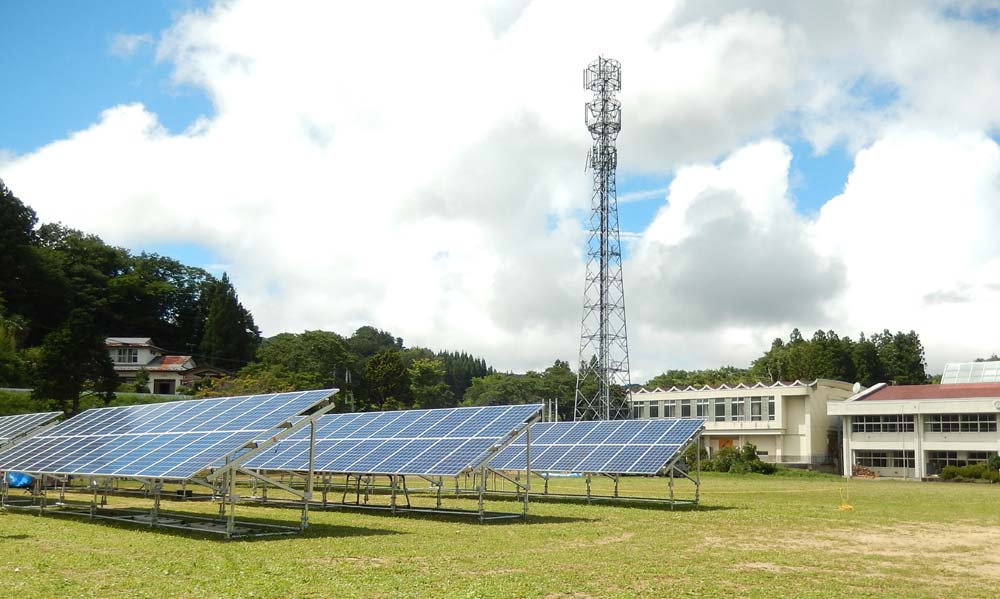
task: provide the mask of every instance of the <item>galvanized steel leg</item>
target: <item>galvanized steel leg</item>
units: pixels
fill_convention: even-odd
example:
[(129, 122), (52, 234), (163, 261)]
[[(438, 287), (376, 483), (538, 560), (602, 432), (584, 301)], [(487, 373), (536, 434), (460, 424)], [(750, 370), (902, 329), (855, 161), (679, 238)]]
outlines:
[(314, 477), (315, 442), (316, 424), (314, 419), (310, 424), (310, 430), (308, 466), (308, 471), (306, 483), (306, 488), (303, 494), (303, 502), (301, 523), (300, 530), (305, 530), (308, 526), (308, 507), (312, 497)]
[[(235, 477), (233, 472), (227, 473), (228, 485), (228, 494), (229, 512), (226, 527), (226, 534), (227, 538), (231, 538), (235, 530)], [(225, 507), (224, 502), (222, 507)]]
[(482, 524), (485, 514), (484, 505), (484, 490), (485, 471), (482, 467), (480, 471), (478, 490), (478, 508), (479, 520)]
[(526, 428), (526, 451), (525, 455), (526, 461), (525, 479), (524, 488), (523, 509), (522, 518), (526, 521), (529, 507), (529, 499), (531, 484), (530, 476), (531, 472), (531, 423)]
[(153, 482), (153, 490), (154, 500), (152, 514), (151, 512), (150, 526), (154, 526), (158, 520), (160, 507), (161, 493), (162, 483), (158, 482)]
[(671, 467), (669, 477), (669, 497), (670, 507), (673, 511), (674, 503), (674, 469), (675, 468)]

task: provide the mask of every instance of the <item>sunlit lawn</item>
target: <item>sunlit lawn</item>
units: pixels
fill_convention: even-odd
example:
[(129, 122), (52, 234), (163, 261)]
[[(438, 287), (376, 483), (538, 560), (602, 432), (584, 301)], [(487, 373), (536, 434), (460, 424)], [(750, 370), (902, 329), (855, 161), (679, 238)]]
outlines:
[[(851, 481), (830, 477), (768, 477), (713, 474), (703, 476), (702, 507), (695, 511), (548, 501), (532, 501), (529, 522), (478, 524), (469, 519), (343, 511), (311, 512), (311, 528), (302, 536), (230, 541), (178, 531), (154, 531), (137, 526), (66, 517), (42, 517), (14, 512), (0, 513), (0, 586), (4, 596), (63, 597), (676, 597), (748, 596), (753, 597), (997, 597), (1000, 583), (1000, 485)], [(287, 524), (298, 522), (298, 511), (284, 508), (239, 506), (239, 516)], [(647, 495), (664, 495), (664, 480), (629, 479), (626, 490)], [(164, 502), (164, 508), (212, 513), (213, 504)], [(148, 505), (139, 499), (111, 498), (113, 505)], [(581, 480), (555, 482), (553, 489), (580, 488)], [(452, 499), (448, 505), (475, 506), (472, 499)], [(490, 507), (515, 509), (512, 502), (493, 502)], [(835, 509), (846, 499), (854, 511)]]

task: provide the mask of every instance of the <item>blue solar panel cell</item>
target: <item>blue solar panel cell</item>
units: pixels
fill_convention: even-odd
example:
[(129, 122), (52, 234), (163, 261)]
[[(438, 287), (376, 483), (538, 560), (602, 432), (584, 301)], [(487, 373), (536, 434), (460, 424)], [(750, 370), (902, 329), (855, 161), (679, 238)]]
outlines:
[(623, 421), (617, 428), (605, 441), (605, 443), (612, 444), (618, 444), (629, 443), (648, 423), (648, 421)]
[(16, 470), (31, 473), (160, 478), (188, 478), (216, 464), (221, 465), (223, 457), (239, 450), (255, 439), (269, 437), (279, 432), (275, 427), (284, 421), (293, 420), (336, 391), (316, 391), (176, 402), (89, 410), (14, 447), (0, 452), (0, 471)]
[[(489, 406), (483, 407), (326, 415), (318, 419), (316, 434), (317, 443), (336, 442), (316, 457), (314, 468), (320, 472), (334, 473), (456, 475), (483, 462), (497, 449), (520, 433), (528, 422), (538, 417), (541, 410), (539, 405)], [(286, 439), (273, 449), (247, 460), (245, 467), (260, 470), (283, 469), (302, 470), (308, 468), (307, 456), (300, 455), (303, 449)], [(300, 431), (295, 438), (304, 440), (308, 435), (308, 431)]]
[(0, 448), (18, 438), (25, 436), (50, 423), (55, 421), (61, 414), (61, 412), (48, 412), (44, 413), (34, 413), (0, 417)]
[[(699, 433), (705, 422), (701, 419), (653, 419), (648, 420), (541, 423), (532, 427), (530, 466), (533, 471), (548, 472), (623, 473), (655, 474), (677, 457), (679, 451)], [(525, 437), (521, 437), (516, 443), (500, 452), (490, 463), (494, 469), (525, 469)]]

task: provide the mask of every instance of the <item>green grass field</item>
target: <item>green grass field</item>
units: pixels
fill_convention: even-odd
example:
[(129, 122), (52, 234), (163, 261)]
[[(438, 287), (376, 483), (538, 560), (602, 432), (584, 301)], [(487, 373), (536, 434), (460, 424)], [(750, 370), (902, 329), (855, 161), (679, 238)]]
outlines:
[[(303, 536), (229, 541), (177, 531), (156, 531), (123, 524), (11, 512), (0, 513), (0, 586), (5, 596), (128, 597), (696, 597), (736, 596), (745, 597), (996, 597), (1000, 586), (1000, 485), (854, 481), (848, 484), (853, 511), (837, 511), (846, 482), (840, 478), (708, 474), (703, 477), (702, 507), (695, 511), (543, 501), (532, 502), (529, 522), (478, 524), (463, 518), (342, 511), (312, 512), (310, 529)], [(238, 516), (294, 524), (299, 513), (282, 507), (239, 507)], [(663, 480), (633, 479), (627, 485), (645, 494), (662, 494)], [(212, 512), (211, 503), (164, 503), (164, 508)], [(115, 497), (112, 505), (147, 504), (139, 500)]]

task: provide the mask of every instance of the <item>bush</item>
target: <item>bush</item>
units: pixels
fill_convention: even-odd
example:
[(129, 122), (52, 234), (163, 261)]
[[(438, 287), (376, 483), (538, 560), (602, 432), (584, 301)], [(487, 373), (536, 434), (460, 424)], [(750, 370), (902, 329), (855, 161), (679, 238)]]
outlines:
[(1000, 454), (995, 453), (989, 456), (987, 463), (988, 468), (993, 471), (1000, 471)]
[(706, 447), (701, 447), (700, 444), (694, 444), (688, 447), (683, 454), (683, 458), (686, 464), (693, 467), (697, 462), (699, 448), (702, 465), (708, 460), (708, 453)]
[(974, 464), (963, 466), (948, 466), (944, 467), (939, 475), (942, 480), (946, 480), (958, 482), (966, 480), (985, 480), (991, 482), (1000, 482), (1000, 472), (994, 470), (987, 464)]
[(748, 443), (737, 449), (730, 447), (719, 450), (712, 459), (702, 463), (702, 469), (706, 471), (727, 472), (735, 474), (757, 473), (764, 474), (773, 474), (777, 470), (775, 465), (761, 461), (756, 452), (756, 447), (752, 444)]
[(987, 464), (974, 464), (960, 467), (958, 473), (962, 478), (973, 479), (982, 479), (987, 471)]

